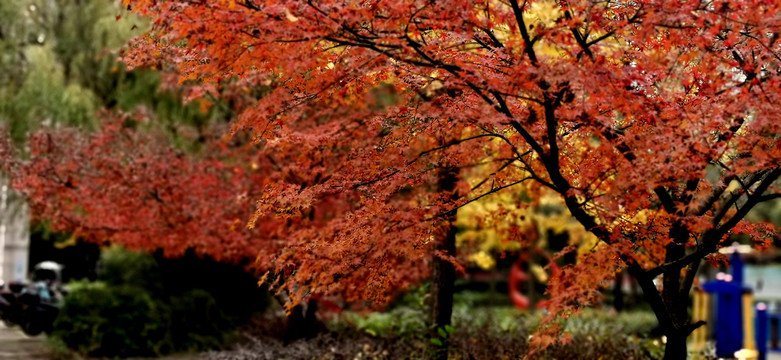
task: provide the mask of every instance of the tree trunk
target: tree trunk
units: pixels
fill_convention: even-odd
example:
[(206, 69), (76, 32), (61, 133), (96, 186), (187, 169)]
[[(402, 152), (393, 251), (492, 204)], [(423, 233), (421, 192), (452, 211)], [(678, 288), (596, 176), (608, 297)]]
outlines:
[[(664, 358), (666, 360), (685, 360), (687, 355), (686, 343), (686, 339), (691, 331), (683, 330), (687, 327), (675, 322), (673, 315), (681, 312), (677, 307), (681, 305), (664, 301), (670, 299), (670, 297), (666, 297), (672, 289), (668, 288), (668, 294), (663, 294), (659, 292), (651, 277), (636, 263), (630, 263), (628, 269), (629, 273), (634, 276), (638, 284), (641, 288), (645, 299), (649, 304), (654, 312), (661, 328), (667, 339)], [(672, 308), (668, 308), (667, 304), (671, 304)]]
[(687, 359), (687, 347), (686, 340), (688, 336), (688, 333), (680, 331), (674, 331), (666, 334), (667, 338), (664, 355), (664, 360), (683, 360)]
[(527, 262), (528, 269), (524, 269), (528, 275), (527, 283), (528, 287), (527, 296), (529, 301), (528, 310), (531, 313), (535, 313), (537, 304), (537, 300), (535, 295), (536, 291), (536, 282), (533, 270), (534, 263), (533, 256), (530, 256)]
[(615, 279), (612, 293), (613, 297), (613, 304), (614, 308), (618, 313), (624, 309), (624, 295), (622, 287), (624, 278), (624, 272), (618, 272)]
[[(446, 331), (446, 327), (451, 324), (451, 318), (452, 314), (455, 276), (455, 269), (453, 264), (448, 260), (435, 256), (433, 264), (433, 274), (431, 293), (431, 297), (430, 320), (433, 326), (432, 339), (436, 339), (440, 342), (432, 341), (433, 348), (431, 360), (446, 360), (447, 356), (450, 334)], [(451, 225), (447, 230), (443, 240), (438, 244), (437, 249), (445, 254), (452, 256), (455, 254), (455, 227)], [(444, 337), (441, 330), (444, 330)]]
[[(430, 313), (430, 322), (432, 326), (430, 360), (446, 360), (448, 356), (449, 337), (450, 333), (446, 330), (451, 323), (455, 277), (455, 266), (447, 259), (434, 255), (432, 267), (432, 279)], [(455, 245), (456, 229), (454, 225), (456, 218), (455, 210), (446, 215), (443, 219), (436, 224), (435, 239), (435, 250), (443, 255), (454, 257), (456, 252)], [(439, 175), (439, 191), (450, 192), (454, 189), (457, 178), (456, 169), (443, 169)]]
[(307, 303), (306, 307), (301, 304), (296, 305), (287, 316), (283, 342), (287, 343), (304, 338), (310, 338), (325, 330), (325, 325), (316, 318), (317, 300), (310, 299)]

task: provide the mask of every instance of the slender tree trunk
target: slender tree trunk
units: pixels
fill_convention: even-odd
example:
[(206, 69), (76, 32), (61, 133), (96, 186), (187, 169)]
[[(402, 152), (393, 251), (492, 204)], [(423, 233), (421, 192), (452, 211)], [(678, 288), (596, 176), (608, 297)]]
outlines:
[(294, 307), (289, 317), (288, 315), (285, 333), (285, 343), (295, 340), (305, 338), (311, 338), (322, 332), (325, 328), (324, 324), (316, 317), (317, 305), (317, 301), (310, 299), (307, 303), (306, 307), (300, 304)]
[(529, 268), (525, 270), (528, 275), (527, 283), (528, 287), (527, 295), (529, 302), (528, 311), (531, 313), (535, 313), (537, 304), (536, 293), (536, 282), (533, 270), (534, 263), (533, 256), (530, 256), (527, 264)]
[[(663, 287), (661, 296), (667, 312), (661, 316), (668, 316), (669, 321), (663, 328), (667, 340), (664, 359), (668, 360), (675, 359), (686, 359), (687, 355), (686, 339), (691, 331), (687, 331), (690, 321), (688, 312), (689, 292), (691, 285), (681, 281), (683, 270), (671, 271), (663, 273)], [(670, 235), (673, 240), (666, 248), (665, 263), (670, 263), (685, 257), (685, 245), (688, 241), (690, 235), (686, 227), (679, 222), (675, 222), (670, 231)]]
[[(430, 322), (432, 326), (430, 360), (446, 360), (448, 356), (449, 338), (450, 333), (445, 330), (451, 323), (455, 277), (455, 268), (453, 263), (435, 254), (432, 266), (432, 279), (430, 313)], [(454, 225), (456, 218), (456, 211), (452, 211), (436, 225), (435, 238), (435, 248), (438, 252), (448, 256), (454, 257), (456, 252), (455, 243), (456, 229)], [(452, 192), (458, 177), (455, 169), (443, 169), (439, 175), (439, 190), (445, 192)]]
[[(431, 291), (431, 305), (430, 320), (433, 326), (432, 338), (440, 341), (441, 345), (433, 341), (434, 348), (432, 359), (439, 360), (446, 360), (449, 343), (449, 333), (445, 331), (446, 336), (442, 336), (440, 329), (445, 330), (447, 326), (451, 324), (455, 276), (455, 269), (453, 264), (449, 261), (436, 256), (434, 260), (433, 269), (433, 281)], [(445, 238), (437, 249), (451, 256), (455, 254), (455, 227), (452, 226), (447, 230)]]
[[(705, 324), (704, 322), (691, 323), (688, 314), (688, 292), (681, 291), (678, 289), (663, 289), (660, 293), (649, 278), (645, 277), (642, 280), (638, 279), (638, 284), (640, 284), (643, 291), (644, 298), (651, 304), (662, 331), (666, 338), (666, 342), (664, 356), (665, 360), (684, 360), (688, 357), (686, 340), (692, 331)], [(677, 302), (670, 302), (672, 297), (676, 297)], [(670, 296), (673, 291), (678, 294)]]
[(433, 280), (431, 292), (432, 297), (431, 310), (431, 323), (437, 327), (443, 327), (451, 324), (451, 319), (453, 304), (453, 300), (455, 273), (453, 264), (446, 260), (437, 257), (434, 262), (434, 267)]
[[(287, 316), (283, 334), (283, 339), (286, 344), (298, 339), (315, 337), (318, 333), (325, 331), (325, 325), (317, 318), (316, 313), (318, 305), (316, 300), (310, 298), (305, 305), (299, 304), (293, 307)], [(287, 303), (287, 297), (283, 295), (273, 297), (283, 306)]]
[(667, 340), (665, 348), (664, 356), (663, 360), (683, 360), (687, 359), (687, 345), (686, 341), (688, 336), (688, 333), (684, 331), (673, 331), (666, 334)]
[[(705, 323), (703, 322), (691, 323), (688, 314), (688, 290), (687, 286), (672, 287), (668, 286), (659, 291), (650, 276), (638, 265), (634, 263), (629, 266), (629, 273), (635, 277), (643, 292), (643, 296), (652, 307), (663, 333), (667, 338), (664, 355), (664, 360), (685, 360), (687, 356), (687, 346), (686, 341), (690, 333)], [(665, 277), (681, 276), (677, 271), (675, 274), (669, 273), (664, 274)], [(665, 279), (671, 284), (677, 281)]]
[(613, 304), (614, 308), (618, 313), (624, 309), (624, 295), (622, 287), (623, 284), (624, 274), (623, 272), (618, 272), (615, 279), (612, 294), (613, 292)]

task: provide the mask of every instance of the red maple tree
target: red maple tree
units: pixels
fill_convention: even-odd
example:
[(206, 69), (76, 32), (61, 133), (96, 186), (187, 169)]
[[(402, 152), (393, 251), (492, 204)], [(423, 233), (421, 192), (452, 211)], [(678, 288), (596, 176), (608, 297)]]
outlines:
[[(354, 246), (399, 223), (371, 229), (361, 225), (376, 218), (405, 217), (411, 223), (425, 223), (469, 201), (528, 180), (559, 193), (574, 217), (605, 244), (554, 282), (552, 311), (559, 312), (593, 294), (593, 288), (624, 266), (638, 279), (668, 338), (668, 358), (681, 357), (687, 335), (696, 325), (689, 323), (685, 303), (701, 260), (716, 251), (730, 234), (746, 231), (759, 241), (769, 236), (768, 227), (748, 224), (742, 219), (755, 204), (777, 197), (773, 183), (779, 176), (777, 87), (779, 7), (775, 2), (729, 0), (713, 2), (656, 0), (629, 2), (559, 1), (475, 1), (438, 3), (425, 1), (279, 1), (268, 3), (245, 0), (201, 3), (134, 1), (129, 4), (157, 20), (148, 37), (138, 40), (130, 62), (163, 61), (174, 64), (182, 79), (211, 84), (233, 79), (269, 81), (272, 92), (244, 110), (234, 128), (249, 131), (267, 148), (299, 157), (285, 165), (297, 173), (313, 171), (324, 174), (312, 183), (278, 183), (264, 191), (258, 213), (303, 211), (315, 200), (348, 190), (360, 206), (328, 224), (337, 233), (328, 245)], [(463, 169), (476, 162), (492, 162), (495, 167), (488, 180), (469, 183), (463, 174), (452, 195), (439, 191), (414, 191), (431, 184), (439, 168)], [(423, 244), (431, 235), (424, 227), (408, 226), (407, 244)], [(375, 89), (384, 89), (392, 95), (387, 105), (373, 103)], [(663, 275), (663, 290), (658, 291), (652, 279)], [(644, 210), (650, 218), (642, 222), (632, 221)], [(313, 248), (322, 235), (311, 234)], [(297, 271), (298, 276), (312, 276), (309, 271)]]
[[(406, 271), (430, 260), (426, 253), (453, 231), (446, 224), (458, 207), (523, 182), (529, 192), (543, 187), (560, 195), (572, 215), (603, 243), (552, 280), (550, 311), (564, 315), (594, 300), (599, 287), (624, 267), (637, 279), (668, 340), (665, 359), (685, 358), (687, 335), (700, 324), (691, 324), (686, 308), (689, 293), (702, 260), (713, 255), (733, 233), (750, 234), (757, 248), (765, 247), (774, 229), (768, 224), (750, 224), (743, 219), (755, 204), (780, 197), (775, 182), (781, 174), (779, 83), (781, 10), (776, 2), (755, 0), (686, 1), (644, 0), (627, 2), (482, 0), (453, 2), (410, 0), (347, 1), (245, 0), (186, 1), (124, 0), (129, 7), (154, 19), (152, 31), (133, 42), (125, 60), (134, 65), (153, 65), (173, 71), (194, 97), (266, 86), (271, 90), (258, 100), (237, 103), (240, 114), (233, 131), (249, 133), (262, 149), (262, 166), (269, 178), (257, 184), (257, 220), (269, 217), (290, 222), (318, 219), (316, 226), (294, 226), (268, 266), (297, 300), (314, 293), (344, 292), (352, 299), (385, 299), (389, 291), (417, 277)], [(331, 201), (340, 202), (339, 211), (322, 211), (318, 205)], [(652, 282), (661, 275), (661, 290)], [(553, 337), (538, 337), (543, 344)]]
[(226, 156), (227, 148), (211, 147), (209, 153), (199, 157), (187, 154), (169, 145), (169, 141), (161, 134), (148, 134), (125, 127), (121, 118), (106, 122), (99, 133), (89, 134), (68, 128), (42, 130), (32, 135), (27, 144), (30, 150), (29, 159), (12, 153), (10, 145), (3, 147), (9, 155), (3, 170), (11, 175), (12, 186), (24, 192), (37, 220), (48, 222), (53, 231), (73, 232), (75, 236), (94, 242), (118, 243), (135, 250), (163, 250), (166, 256), (182, 256), (189, 249), (199, 255), (212, 257), (217, 261), (251, 265), (261, 251), (271, 248), (273, 244), (257, 241), (257, 232), (276, 233), (279, 224), (273, 221), (262, 221), (254, 235), (245, 231), (245, 220), (253, 208), (252, 194), (245, 193), (249, 188), (248, 183), (262, 183), (261, 176), (253, 170), (247, 158), (232, 164)]
[[(424, 252), (404, 251), (394, 254), (377, 250), (414, 245), (405, 243), (403, 230), (387, 237), (364, 236), (387, 222), (387, 217), (364, 222), (366, 229), (352, 233), (368, 241), (322, 251), (307, 241), (313, 237), (332, 238), (343, 236), (326, 226), (336, 215), (354, 209), (352, 195), (323, 197), (298, 216), (252, 216), (263, 190), (278, 183), (295, 183), (302, 187), (321, 176), (315, 172), (295, 173), (280, 165), (297, 161), (291, 153), (258, 151), (258, 147), (239, 136), (227, 140), (215, 134), (224, 133), (224, 129), (202, 129), (197, 140), (203, 149), (193, 152), (176, 148), (165, 133), (141, 126), (154, 120), (141, 113), (117, 117), (105, 111), (103, 125), (98, 132), (88, 133), (72, 128), (49, 128), (33, 133), (26, 145), (30, 154), (19, 154), (6, 136), (0, 136), (0, 170), (10, 175), (14, 187), (26, 195), (36, 221), (45, 221), (51, 230), (67, 232), (85, 241), (120, 244), (130, 249), (150, 251), (162, 250), (165, 256), (178, 257), (192, 250), (196, 255), (245, 266), (251, 271), (268, 274), (262, 280), (276, 285), (276, 293), (292, 315), (285, 337), (299, 337), (311, 330), (317, 304), (311, 299), (330, 295), (353, 303), (370, 298), (384, 304), (396, 293), (428, 276), (427, 261), (410, 261), (422, 258)], [(387, 274), (379, 265), (399, 267), (406, 270)], [(309, 271), (310, 277), (297, 276), (294, 272)], [(300, 305), (306, 299), (310, 310)], [(252, 217), (252, 227), (246, 224)], [(377, 266), (365, 266), (366, 261)]]

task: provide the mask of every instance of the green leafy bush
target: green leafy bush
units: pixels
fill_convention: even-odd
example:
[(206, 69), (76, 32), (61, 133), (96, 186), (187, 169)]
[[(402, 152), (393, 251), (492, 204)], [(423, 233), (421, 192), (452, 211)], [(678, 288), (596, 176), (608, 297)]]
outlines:
[(61, 339), (65, 345), (81, 353), (93, 356), (148, 356), (163, 353), (168, 344), (165, 340), (169, 321), (165, 312), (161, 312), (160, 306), (142, 289), (130, 286), (121, 287), (108, 285), (103, 282), (81, 282), (74, 285), (70, 293), (66, 298), (54, 326), (53, 337)]
[(426, 325), (425, 320), (425, 314), (415, 308), (403, 307), (398, 307), (385, 312), (377, 312), (366, 315), (353, 313), (345, 313), (344, 320), (351, 324), (355, 329), (366, 333), (372, 336), (413, 336), (422, 332)]
[(118, 247), (103, 250), (100, 260), (98, 282), (78, 282), (70, 284), (71, 291), (66, 297), (52, 333), (53, 341), (82, 354), (107, 357), (154, 356), (175, 352), (199, 351), (221, 347), (241, 321), (247, 321), (252, 310), (257, 311), (265, 306), (265, 299), (254, 293), (258, 291), (254, 278), (233, 267), (208, 262), (202, 259), (176, 260), (157, 258), (149, 254), (129, 251)]
[[(564, 331), (568, 340), (553, 345), (539, 355), (539, 359), (659, 359), (663, 354), (663, 344), (660, 338), (654, 337), (652, 332), (658, 325), (653, 313), (642, 311), (631, 311), (616, 313), (611, 310), (588, 309), (583, 312), (563, 321)], [(453, 315), (453, 331), (447, 335), (450, 341), (450, 359), (513, 359), (528, 353), (530, 339), (542, 319), (542, 313), (521, 312), (510, 306), (474, 306), (475, 301), (483, 302), (479, 295), (463, 294), (457, 297)], [(423, 349), (425, 344), (432, 341), (430, 333), (426, 329), (426, 308), (418, 302), (406, 300), (382, 313), (363, 314), (347, 312), (330, 327), (342, 334), (348, 334), (347, 327), (357, 330), (351, 337), (369, 336), (381, 344), (387, 343), (411, 349)], [(418, 353), (402, 355), (402, 358), (417, 358)]]
[(111, 246), (101, 252), (98, 268), (99, 279), (112, 286), (135, 286), (156, 294), (161, 292), (163, 285), (159, 280), (161, 276), (159, 266), (155, 258), (146, 253), (130, 251), (118, 246)]
[(177, 350), (186, 351), (193, 351), (220, 347), (226, 339), (226, 332), (233, 326), (209, 292), (201, 289), (195, 289), (170, 299), (170, 312), (171, 316), (170, 331), (172, 343), (180, 345)]

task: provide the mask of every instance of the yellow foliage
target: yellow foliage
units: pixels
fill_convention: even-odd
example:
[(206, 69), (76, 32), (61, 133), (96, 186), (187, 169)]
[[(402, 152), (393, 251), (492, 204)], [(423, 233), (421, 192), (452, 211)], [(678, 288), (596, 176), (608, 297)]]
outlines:
[[(546, 194), (539, 198), (536, 204), (518, 201), (519, 193), (507, 191), (472, 203), (458, 211), (457, 225), (463, 230), (457, 235), (457, 244), (459, 248), (469, 247), (476, 252), (467, 257), (470, 263), (486, 270), (493, 268), (496, 263), (493, 257), (505, 252), (518, 250), (525, 246), (543, 247), (548, 243), (548, 233), (557, 234), (568, 233), (570, 245), (578, 247), (578, 254), (592, 250), (597, 244), (597, 239), (570, 215), (559, 196), (555, 194)], [(513, 227), (522, 231), (521, 238), (509, 238), (513, 233), (509, 231)]]
[(531, 4), (530, 11), (524, 12), (524, 21), (528, 24), (533, 25), (536, 27), (544, 27), (548, 28), (554, 26), (556, 21), (563, 16), (559, 4), (552, 1), (538, 1)]
[(479, 267), (485, 270), (492, 269), (496, 263), (493, 257), (484, 251), (480, 251), (469, 256), (469, 261), (475, 264)]
[(530, 271), (532, 275), (538, 282), (543, 283), (547, 282), (548, 276), (547, 272), (545, 270), (541, 265), (537, 264), (532, 264), (531, 268), (530, 266)]

